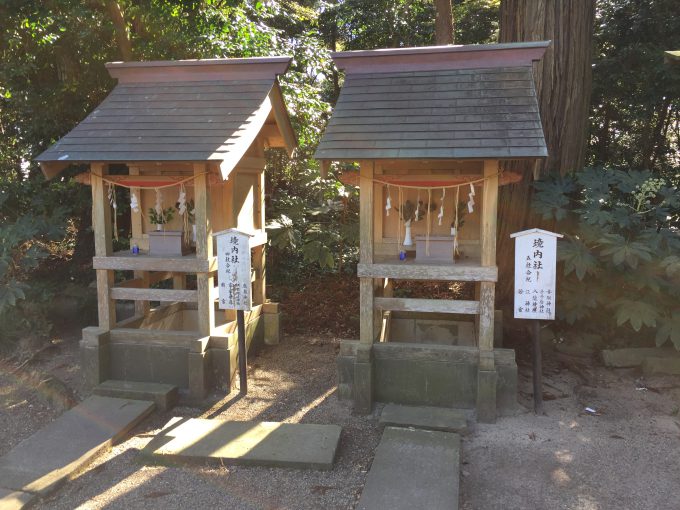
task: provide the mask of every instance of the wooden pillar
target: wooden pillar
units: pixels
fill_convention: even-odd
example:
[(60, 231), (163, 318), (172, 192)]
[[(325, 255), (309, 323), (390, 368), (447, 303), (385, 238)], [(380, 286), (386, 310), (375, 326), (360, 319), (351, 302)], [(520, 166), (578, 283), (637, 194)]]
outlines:
[[(485, 160), (484, 165), (484, 174), (485, 178), (483, 190), (483, 199), (480, 230), (481, 250), (481, 266), (496, 266), (496, 234), (498, 187), (498, 160)], [(493, 351), (495, 295), (495, 282), (481, 282), (479, 295), (480, 305), (479, 332), (479, 350)]]
[[(381, 324), (376, 319), (374, 305), (374, 295), (375, 287), (373, 278), (360, 278), (360, 342), (354, 363), (353, 378), (353, 399), (354, 411), (359, 414), (368, 414), (372, 412), (373, 394), (373, 355), (372, 348), (376, 333), (376, 327)], [(373, 264), (374, 232), (374, 185), (372, 180), (374, 175), (374, 162), (362, 161), (360, 167), (360, 264)]]
[[(194, 184), (195, 217), (196, 231), (196, 259), (208, 261), (213, 255), (213, 246), (212, 227), (210, 221), (210, 199), (208, 185), (207, 165), (203, 163), (195, 163), (193, 167), (195, 179)], [(201, 334), (207, 336), (211, 334), (215, 324), (215, 310), (213, 297), (214, 278), (212, 273), (197, 273), (198, 313), (198, 327)]]
[[(479, 295), (480, 311), (478, 332), (479, 361), (477, 379), (477, 392), (476, 407), (478, 420), (483, 423), (493, 423), (496, 419), (496, 398), (497, 374), (495, 367), (493, 347), (494, 327), (495, 293), (495, 282), (482, 281), (479, 286)], [(480, 231), (481, 249), (481, 266), (496, 266), (496, 236), (498, 185), (498, 162), (494, 160), (484, 161), (484, 178), (483, 199)]]
[[(135, 194), (138, 200), (139, 208), (138, 212), (131, 210), (131, 232), (132, 242), (137, 244), (141, 249), (143, 234), (143, 226), (142, 213), (144, 205), (140, 188), (131, 188), (130, 193)], [(140, 316), (145, 316), (149, 314), (150, 308), (150, 301), (134, 301), (135, 311), (135, 315)], [(142, 280), (142, 288), (150, 288), (150, 279), (148, 271), (138, 270), (134, 272), (134, 278), (138, 278)], [(129, 166), (129, 175), (140, 175), (140, 168), (137, 166)]]
[[(95, 256), (104, 257), (112, 255), (112, 241), (113, 235), (112, 228), (111, 207), (108, 197), (108, 190), (102, 178), (107, 170), (107, 165), (99, 163), (92, 163), (91, 168), (92, 200), (92, 223), (94, 234)], [(114, 273), (110, 270), (96, 270), (99, 327), (105, 330), (111, 330), (116, 324), (115, 302), (110, 297), (110, 290), (114, 283)]]
[[(362, 161), (360, 167), (360, 264), (373, 264), (374, 203), (374, 186), (372, 181), (374, 173), (374, 162)], [(372, 278), (360, 278), (360, 343), (372, 344), (374, 340), (374, 284)]]

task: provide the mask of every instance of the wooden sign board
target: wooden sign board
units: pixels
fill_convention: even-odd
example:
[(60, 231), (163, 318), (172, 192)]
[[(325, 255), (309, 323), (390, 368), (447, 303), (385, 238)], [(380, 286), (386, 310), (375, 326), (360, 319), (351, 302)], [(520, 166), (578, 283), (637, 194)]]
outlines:
[(510, 237), (515, 239), (515, 274), (514, 297), (514, 317), (522, 319), (554, 320), (556, 300), (556, 240), (563, 235), (539, 229), (531, 229), (513, 234)]
[(228, 229), (215, 234), (217, 244), (219, 295), (219, 309), (251, 310), (252, 304), (251, 269), (251, 262), (250, 239), (252, 235), (236, 229)]

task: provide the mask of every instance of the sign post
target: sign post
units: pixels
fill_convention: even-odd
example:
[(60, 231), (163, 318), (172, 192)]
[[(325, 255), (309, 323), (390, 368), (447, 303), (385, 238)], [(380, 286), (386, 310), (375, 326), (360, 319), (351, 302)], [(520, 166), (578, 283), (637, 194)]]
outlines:
[(219, 304), (219, 309), (232, 309), (237, 311), (238, 352), (239, 366), (240, 394), (247, 395), (247, 350), (244, 311), (250, 311), (252, 306), (251, 267), (250, 234), (234, 229), (228, 229), (215, 234), (216, 239), (218, 260)]
[(535, 228), (510, 235), (515, 239), (515, 273), (514, 296), (514, 317), (520, 319), (532, 319), (533, 355), (533, 379), (534, 409), (536, 414), (544, 414), (542, 395), (542, 362), (540, 340), (540, 320), (554, 320), (555, 316), (556, 294), (556, 241), (563, 235)]

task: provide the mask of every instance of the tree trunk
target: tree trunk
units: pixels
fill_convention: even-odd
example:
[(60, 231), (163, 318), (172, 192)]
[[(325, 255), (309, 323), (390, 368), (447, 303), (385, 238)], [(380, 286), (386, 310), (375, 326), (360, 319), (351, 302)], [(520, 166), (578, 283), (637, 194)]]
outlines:
[(454, 43), (454, 24), (452, 9), (451, 0), (435, 0), (434, 2), (436, 11), (435, 24), (435, 41), (436, 45), (449, 45)]
[[(500, 219), (498, 232), (497, 253), (513, 254), (511, 233), (539, 225), (538, 218), (531, 216), (530, 206), (532, 173), (540, 174), (557, 173), (561, 175), (582, 169), (585, 159), (591, 87), (592, 38), (596, 0), (501, 0), (499, 43), (552, 40), (543, 58), (533, 69), (545, 137), (548, 149), (548, 158), (536, 167), (534, 162), (508, 162), (505, 167), (523, 171), (525, 177), (522, 182), (505, 186), (500, 189), (498, 213)], [(498, 258), (499, 276), (496, 298), (502, 303), (509, 303), (512, 297), (514, 262), (513, 257), (506, 256)]]
[(123, 61), (129, 61), (133, 60), (132, 53), (132, 45), (128, 34), (127, 27), (122, 11), (117, 1), (113, 0), (106, 0), (105, 5), (106, 9), (113, 24), (117, 43)]

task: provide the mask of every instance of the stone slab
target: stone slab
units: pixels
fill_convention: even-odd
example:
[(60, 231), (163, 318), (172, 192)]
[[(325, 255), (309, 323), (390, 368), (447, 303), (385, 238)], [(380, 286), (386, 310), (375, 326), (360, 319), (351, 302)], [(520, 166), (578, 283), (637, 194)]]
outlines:
[(601, 353), (602, 359), (604, 364), (609, 367), (624, 368), (641, 366), (644, 360), (649, 357), (661, 358), (664, 357), (678, 357), (680, 355), (675, 349), (665, 348), (622, 348), (624, 349), (602, 350)]
[(656, 357), (649, 357), (645, 359), (642, 365), (643, 374), (648, 375), (663, 374), (672, 375), (680, 375), (680, 357), (668, 357), (664, 358)]
[(416, 509), (439, 510), (458, 510), (459, 494), (460, 438), (457, 434), (434, 431), (387, 427), (384, 432), (379, 444), (356, 510), (409, 510)]
[(172, 385), (159, 383), (129, 381), (117, 380), (106, 380), (93, 389), (93, 393), (96, 395), (127, 399), (150, 401), (155, 403), (157, 409), (164, 412), (171, 409), (176, 405), (178, 398), (178, 388)]
[(81, 468), (126, 435), (128, 431), (150, 414), (154, 408), (154, 403), (141, 401), (98, 396), (91, 396), (80, 404), (63, 414), (57, 419), (20, 443), (0, 459), (0, 486), (6, 489), (18, 490), (44, 495), (66, 480), (75, 471)]
[(458, 409), (433, 407), (406, 406), (394, 404), (387, 404), (382, 411), (379, 422), (383, 425), (387, 426), (408, 427), (431, 430), (449, 432), (455, 432), (464, 434), (468, 432), (468, 425), (466, 413)]
[(170, 463), (229, 464), (328, 470), (332, 468), (340, 437), (341, 427), (336, 425), (298, 424), (248, 421), (244, 422), (213, 419), (195, 419), (175, 417), (167, 423), (161, 431), (145, 448), (142, 454), (157, 461)]
[(24, 492), (8, 490), (0, 488), (0, 510), (20, 510), (31, 505), (37, 499), (36, 495)]

